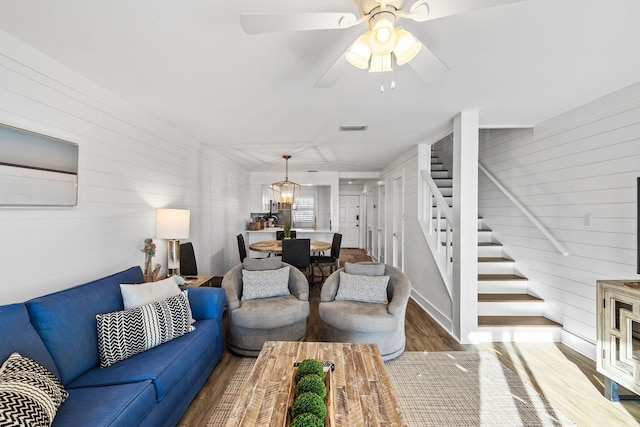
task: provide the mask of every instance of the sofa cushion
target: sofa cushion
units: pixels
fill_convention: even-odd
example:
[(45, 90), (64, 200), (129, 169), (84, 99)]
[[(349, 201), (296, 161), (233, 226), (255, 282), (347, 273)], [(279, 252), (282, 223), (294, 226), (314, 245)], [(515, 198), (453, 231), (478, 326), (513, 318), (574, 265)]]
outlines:
[(163, 300), (180, 293), (180, 289), (177, 281), (173, 276), (165, 279), (154, 282), (150, 282), (138, 284), (120, 284), (120, 288), (123, 301), (123, 305), (125, 310), (131, 309), (155, 302)]
[(387, 311), (387, 305), (366, 303), (354, 301), (333, 301), (331, 302), (322, 302), (319, 306), (319, 313), (322, 321), (335, 328), (346, 331), (369, 333), (382, 333), (395, 331), (397, 327), (397, 319)]
[(251, 271), (270, 270), (275, 270), (281, 268), (282, 261), (282, 257), (269, 257), (265, 258), (246, 258), (243, 262), (243, 269)]
[(230, 320), (235, 326), (254, 329), (271, 329), (289, 325), (309, 317), (309, 305), (307, 301), (301, 301), (292, 295), (288, 295), (270, 298), (243, 301), (240, 307), (230, 312), (231, 319)]
[(68, 388), (69, 397), (59, 410), (52, 427), (63, 426), (131, 426), (140, 425), (141, 422), (157, 405), (153, 383), (149, 380), (145, 381), (97, 387)]
[(120, 283), (129, 283), (144, 282), (141, 267), (133, 267), (122, 272), (78, 286), (34, 299), (25, 303), (29, 312), (31, 321), (38, 332), (57, 366), (62, 384), (66, 385), (78, 376), (99, 364), (99, 356), (96, 329), (96, 314), (118, 311), (123, 309), (122, 299), (119, 287)]
[(385, 274), (385, 263), (365, 262), (352, 263), (346, 262), (344, 271), (347, 273), (352, 274), (371, 276), (380, 276)]
[(290, 295), (288, 284), (289, 280), (290, 267), (286, 266), (276, 270), (255, 271), (243, 270), (242, 273), (243, 277), (242, 298), (243, 301), (254, 299), (267, 298), (285, 295)]
[(0, 367), (0, 425), (5, 426), (17, 425), (40, 426), (50, 426), (60, 406), (69, 395), (57, 378), (48, 370), (36, 362), (17, 353), (13, 353)]
[(12, 353), (16, 352), (37, 362), (46, 368), (59, 378), (59, 372), (44, 343), (31, 323), (27, 309), (25, 305), (21, 304), (15, 304), (0, 306), (0, 349), (0, 361), (6, 360)]
[(192, 315), (186, 290), (179, 294), (161, 301), (128, 310), (97, 315), (97, 329), (100, 358), (100, 366), (104, 368), (137, 354), (172, 340), (194, 330)]
[(220, 341), (221, 329), (221, 319), (208, 319), (196, 322), (194, 331), (161, 345), (121, 361), (106, 368), (95, 367), (69, 384), (66, 389), (77, 388), (106, 386), (150, 380), (155, 384), (156, 400), (160, 401), (183, 377), (188, 370), (202, 355), (205, 349)]
[(357, 301), (369, 303), (379, 303), (388, 304), (387, 293), (387, 289), (389, 276), (373, 276), (350, 274), (340, 271), (340, 280), (337, 292), (335, 298), (337, 300), (344, 300)]

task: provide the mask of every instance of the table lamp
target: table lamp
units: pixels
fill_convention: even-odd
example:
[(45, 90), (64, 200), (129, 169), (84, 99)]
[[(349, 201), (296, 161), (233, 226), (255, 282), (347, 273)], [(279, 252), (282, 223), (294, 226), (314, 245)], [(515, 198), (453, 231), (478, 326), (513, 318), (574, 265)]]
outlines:
[(168, 258), (167, 271), (167, 276), (180, 275), (180, 260), (179, 239), (185, 239), (189, 237), (190, 211), (182, 209), (157, 209), (156, 214), (156, 238), (169, 239), (167, 253)]

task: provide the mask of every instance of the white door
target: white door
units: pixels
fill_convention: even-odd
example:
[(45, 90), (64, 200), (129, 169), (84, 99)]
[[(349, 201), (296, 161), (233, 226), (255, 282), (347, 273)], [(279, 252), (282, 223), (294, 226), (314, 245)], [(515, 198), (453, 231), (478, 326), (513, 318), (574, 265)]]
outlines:
[(378, 234), (378, 250), (377, 257), (378, 262), (385, 263), (385, 252), (386, 244), (385, 233), (386, 223), (385, 225), (386, 217), (386, 199), (385, 186), (383, 185), (379, 187), (378, 194), (378, 204), (379, 208), (378, 219), (378, 226), (377, 230)]
[(393, 266), (402, 270), (403, 266), (402, 252), (403, 242), (403, 187), (402, 178), (399, 177), (394, 180), (393, 193), (393, 239), (392, 243), (393, 247)]
[(342, 242), (341, 247), (354, 248), (359, 248), (359, 210), (360, 196), (339, 196), (339, 220), (340, 222), (339, 231), (342, 236)]

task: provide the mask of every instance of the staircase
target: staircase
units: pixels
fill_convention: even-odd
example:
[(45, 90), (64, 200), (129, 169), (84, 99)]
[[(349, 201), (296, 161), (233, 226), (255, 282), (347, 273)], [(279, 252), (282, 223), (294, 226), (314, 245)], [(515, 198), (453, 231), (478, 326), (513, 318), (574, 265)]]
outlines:
[[(479, 217), (478, 222), (478, 340), (487, 342), (532, 341), (560, 341), (562, 326), (544, 316), (544, 300), (528, 293), (528, 279), (519, 273), (516, 268), (516, 261), (505, 254), (503, 246), (492, 236), (492, 231), (483, 224), (483, 220)], [(451, 207), (452, 204), (452, 181), (450, 173), (436, 157), (431, 157), (431, 175), (443, 197)]]

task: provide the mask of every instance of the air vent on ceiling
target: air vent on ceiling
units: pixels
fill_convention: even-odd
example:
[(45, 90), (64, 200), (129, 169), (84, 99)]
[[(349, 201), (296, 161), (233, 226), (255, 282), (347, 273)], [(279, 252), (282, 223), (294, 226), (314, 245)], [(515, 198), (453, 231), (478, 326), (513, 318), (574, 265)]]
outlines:
[(348, 131), (365, 131), (369, 128), (368, 127), (367, 125), (340, 125), (339, 130), (343, 132)]

